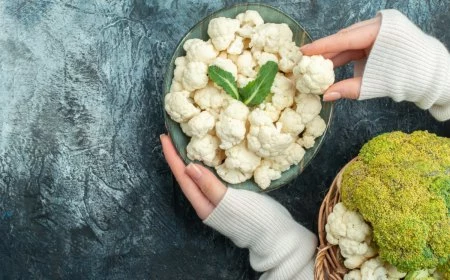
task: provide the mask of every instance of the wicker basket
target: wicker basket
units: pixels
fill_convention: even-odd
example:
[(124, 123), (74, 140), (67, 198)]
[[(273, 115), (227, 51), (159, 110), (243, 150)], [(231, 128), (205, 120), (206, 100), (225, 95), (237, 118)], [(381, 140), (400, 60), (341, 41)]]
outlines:
[(333, 208), (340, 200), (340, 191), (339, 193), (343, 173), (346, 167), (356, 159), (355, 158), (342, 168), (333, 181), (328, 192), (323, 201), (319, 213), (318, 223), (319, 243), (319, 249), (316, 257), (315, 266), (315, 280), (342, 280), (344, 275), (349, 271), (343, 264), (343, 259), (340, 254), (338, 246), (329, 244), (326, 239), (325, 225), (327, 224), (327, 217), (332, 212)]

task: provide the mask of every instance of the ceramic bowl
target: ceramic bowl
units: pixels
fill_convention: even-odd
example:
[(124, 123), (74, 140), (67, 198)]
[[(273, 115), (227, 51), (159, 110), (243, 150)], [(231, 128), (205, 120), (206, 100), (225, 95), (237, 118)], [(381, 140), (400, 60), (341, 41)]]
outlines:
[[(234, 6), (221, 9), (213, 13), (202, 20), (193, 27), (187, 33), (178, 44), (173, 54), (167, 69), (163, 86), (163, 103), (164, 97), (169, 91), (173, 75), (175, 64), (175, 59), (180, 56), (184, 56), (185, 52), (182, 46), (187, 39), (199, 38), (203, 40), (208, 40), (207, 30), (210, 20), (217, 17), (225, 17), (234, 18), (240, 13), (250, 10), (254, 10), (259, 12), (265, 22), (272, 23), (285, 23), (290, 27), (294, 34), (293, 39), (299, 47), (312, 41), (311, 38), (300, 24), (283, 12), (270, 6), (261, 4), (239, 4)], [(263, 190), (251, 179), (239, 184), (231, 184), (224, 182), (227, 186), (240, 189), (244, 189), (259, 192), (265, 192), (273, 190), (285, 185), (293, 180), (302, 173), (302, 172), (317, 153), (324, 139), (326, 131), (323, 136), (317, 138), (314, 147), (307, 150), (303, 159), (298, 165), (294, 165), (288, 170), (282, 173), (281, 178), (273, 181), (267, 189)], [(183, 133), (179, 124), (173, 121), (164, 110), (164, 114), (167, 130), (179, 154), (187, 164), (191, 161), (187, 156), (186, 147), (190, 138)], [(322, 103), (323, 108), (320, 114), (327, 124), (327, 130), (331, 121), (333, 106), (330, 102)], [(215, 172), (212, 168), (210, 169)]]

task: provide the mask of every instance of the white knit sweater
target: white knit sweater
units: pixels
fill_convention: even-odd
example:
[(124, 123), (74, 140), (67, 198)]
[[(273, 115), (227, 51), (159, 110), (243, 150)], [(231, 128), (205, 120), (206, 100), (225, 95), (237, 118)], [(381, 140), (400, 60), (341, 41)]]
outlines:
[[(410, 101), (416, 103), (420, 108), (428, 109), (437, 120), (445, 120), (450, 119), (450, 55), (444, 46), (437, 40), (425, 34), (398, 11), (392, 10), (385, 10), (380, 12), (382, 16), (382, 26), (364, 69), (360, 99), (365, 99), (388, 96), (397, 101)], [(257, 271), (265, 272), (261, 279), (278, 279), (283, 280), (296, 279), (309, 280), (313, 279), (314, 258), (317, 242), (315, 235), (295, 221), (284, 207), (268, 196), (242, 190), (228, 189), (223, 199), (210, 216), (205, 219), (204, 223), (228, 237), (239, 247), (248, 248), (250, 252), (250, 264)]]

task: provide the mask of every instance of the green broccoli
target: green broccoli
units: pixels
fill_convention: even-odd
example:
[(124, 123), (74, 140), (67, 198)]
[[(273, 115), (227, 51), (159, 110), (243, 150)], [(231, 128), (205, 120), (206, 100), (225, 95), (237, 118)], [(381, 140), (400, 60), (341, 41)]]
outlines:
[(450, 139), (439, 137), (425, 131), (419, 131), (411, 134), (407, 134), (400, 132), (387, 133), (376, 137), (363, 146), (356, 161), (349, 165), (344, 172), (341, 187), (341, 194), (344, 205), (351, 210), (357, 210), (363, 215), (364, 219), (372, 225), (374, 234), (374, 240), (379, 247), (381, 258), (395, 266), (402, 271), (415, 271), (423, 269), (431, 269), (444, 264), (450, 260)]

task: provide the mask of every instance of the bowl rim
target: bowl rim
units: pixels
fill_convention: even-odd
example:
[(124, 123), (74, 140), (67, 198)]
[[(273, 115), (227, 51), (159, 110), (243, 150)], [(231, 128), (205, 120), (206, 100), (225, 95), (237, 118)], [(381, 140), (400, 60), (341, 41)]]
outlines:
[[(171, 58), (166, 65), (166, 69), (162, 86), (161, 103), (163, 106), (163, 112), (165, 128), (172, 140), (173, 138), (173, 131), (168, 129), (168, 118), (170, 118), (164, 108), (164, 100), (167, 93), (165, 90), (167, 86), (171, 81), (167, 81), (170, 75), (169, 70), (174, 63), (176, 59), (175, 55), (180, 47), (183, 40), (188, 36), (201, 24), (206, 21), (217, 17), (219, 13), (238, 7), (244, 7), (259, 6), (273, 10), (280, 13), (289, 19), (301, 28), (307, 38), (311, 41), (313, 41), (313, 39), (304, 27), (296, 20), (285, 12), (280, 9), (264, 3), (259, 3), (252, 2), (248, 3), (239, 3), (223, 7), (209, 14), (198, 21), (182, 35), (181, 39), (177, 43), (171, 55)], [(327, 137), (333, 120), (335, 102), (329, 102), (330, 104), (329, 116), (327, 122), (325, 131), (318, 142), (316, 149), (312, 152), (310, 160), (305, 163), (303, 159), (297, 164), (294, 166), (302, 166), (301, 171), (297, 172), (295, 176), (290, 180), (284, 184), (279, 184), (275, 186), (270, 186), (265, 189), (259, 189), (258, 193), (267, 193), (278, 189), (294, 181), (311, 163), (315, 158)], [(176, 147), (176, 152), (186, 165), (188, 162), (179, 151)], [(228, 187), (232, 187), (236, 184), (232, 184), (223, 181), (219, 176), (218, 178)], [(277, 181), (278, 179), (271, 182), (271, 183)], [(282, 174), (287, 171), (288, 170), (282, 172)], [(308, 150), (304, 151), (308, 153)], [(210, 167), (204, 166), (210, 169)]]

